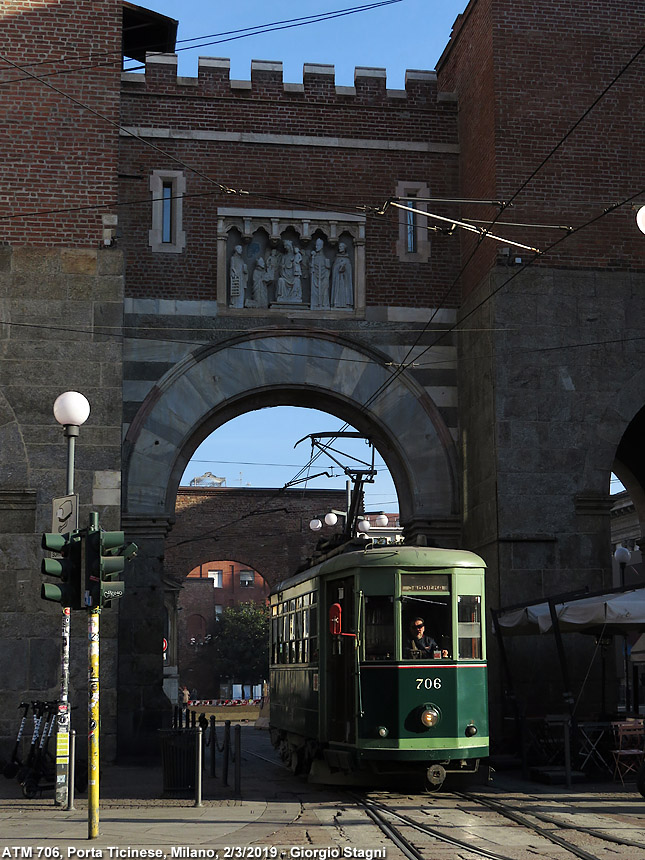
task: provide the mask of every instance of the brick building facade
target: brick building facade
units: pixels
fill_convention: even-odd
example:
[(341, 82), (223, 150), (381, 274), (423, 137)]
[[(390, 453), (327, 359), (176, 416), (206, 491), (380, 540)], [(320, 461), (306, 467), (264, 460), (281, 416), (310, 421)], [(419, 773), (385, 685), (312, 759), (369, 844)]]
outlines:
[[(642, 5), (631, 0), (609, 11), (605, 2), (469, 0), (435, 72), (409, 72), (404, 91), (387, 91), (382, 69), (357, 69), (355, 87), (336, 87), (331, 67), (306, 65), (301, 83), (282, 82), (280, 63), (253, 63), (249, 81), (230, 81), (226, 62), (203, 58), (194, 78), (178, 78), (172, 53), (147, 58), (145, 75), (119, 74), (121, 24), (132, 4), (83, 0), (8, 0), (1, 10), (10, 61), (1, 68), (0, 100), (12, 130), (4, 160), (0, 260), (2, 582), (6, 620), (0, 670), (6, 707), (0, 737), (11, 737), (13, 701), (56, 696), (58, 608), (38, 602), (39, 533), (49, 527), (51, 498), (65, 485), (65, 446), (49, 410), (62, 389), (80, 389), (93, 407), (76, 451), (82, 525), (94, 509), (108, 528), (121, 523), (141, 548), (117, 612), (104, 613), (103, 732), (110, 756), (117, 728), (122, 755), (145, 753), (168, 705), (161, 689), (164, 598), (179, 480), (201, 440), (240, 413), (273, 405), (316, 406), (370, 434), (394, 477), (405, 535), (478, 551), (489, 565), (489, 603), (501, 605), (584, 584), (600, 589), (610, 582), (608, 474), (619, 473), (644, 521), (645, 460), (641, 452), (645, 390), (640, 334), (645, 278), (643, 247), (628, 201), (642, 194)], [(411, 197), (447, 218), (498, 219), (494, 231), (547, 253), (533, 254), (456, 231), (432, 232), (385, 200)], [(349, 301), (318, 301), (314, 287), (316, 238), (331, 282), (345, 255), (352, 271)], [(557, 678), (525, 679), (529, 707), (561, 700)], [(84, 696), (84, 641), (75, 638), (74, 696)], [(422, 197), (513, 201), (512, 208), (424, 201)], [(493, 648), (491, 684), (494, 726), (502, 693)], [(571, 642), (582, 667), (589, 661), (587, 645)], [(89, 49), (116, 62), (80, 62)], [(270, 251), (280, 253), (280, 268), (270, 269)], [(575, 228), (551, 231), (539, 223)], [(510, 659), (526, 659), (518, 646)]]
[(175, 512), (176, 521), (166, 544), (165, 577), (174, 585), (168, 589), (165, 602), (168, 624), (165, 635), (168, 645), (164, 667), (164, 685), (168, 696), (174, 701), (178, 684), (186, 683), (190, 689), (197, 688), (200, 698), (216, 698), (218, 694), (208, 648), (203, 645), (206, 637), (213, 634), (218, 611), (240, 602), (263, 602), (273, 586), (306, 562), (313, 554), (321, 533), (310, 531), (309, 522), (332, 509), (345, 510), (346, 492), (295, 488), (286, 490), (233, 487), (200, 488), (196, 487), (180, 487), (177, 493)]

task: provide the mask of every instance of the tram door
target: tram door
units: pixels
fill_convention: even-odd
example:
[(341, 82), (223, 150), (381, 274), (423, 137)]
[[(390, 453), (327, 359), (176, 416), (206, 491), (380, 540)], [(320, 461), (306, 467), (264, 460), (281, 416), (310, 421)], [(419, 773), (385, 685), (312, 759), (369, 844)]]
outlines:
[[(352, 636), (331, 634), (328, 626), (326, 638), (326, 700), (328, 740), (344, 743), (354, 743), (356, 711), (355, 694), (356, 660), (356, 638)], [(330, 611), (336, 615), (340, 606), (340, 625), (343, 634), (356, 633), (353, 577), (339, 580), (328, 581), (326, 585), (326, 607), (328, 620)]]

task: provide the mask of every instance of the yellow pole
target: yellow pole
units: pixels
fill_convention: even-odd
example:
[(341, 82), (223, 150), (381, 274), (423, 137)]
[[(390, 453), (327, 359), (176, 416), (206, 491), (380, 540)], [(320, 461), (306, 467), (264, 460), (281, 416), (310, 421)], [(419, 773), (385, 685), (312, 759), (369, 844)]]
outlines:
[(88, 691), (88, 839), (96, 839), (99, 834), (99, 609), (91, 607), (88, 617), (89, 658)]

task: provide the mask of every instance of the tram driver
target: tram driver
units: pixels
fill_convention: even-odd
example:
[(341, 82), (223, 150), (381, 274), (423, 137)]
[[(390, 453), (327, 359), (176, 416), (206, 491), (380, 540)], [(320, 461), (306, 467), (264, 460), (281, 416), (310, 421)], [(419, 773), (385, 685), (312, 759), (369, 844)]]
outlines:
[(409, 656), (418, 657), (433, 658), (436, 652), (440, 654), (439, 646), (433, 637), (425, 633), (425, 623), (424, 619), (420, 617), (416, 617), (410, 623), (409, 630), (409, 634), (404, 644), (404, 649)]

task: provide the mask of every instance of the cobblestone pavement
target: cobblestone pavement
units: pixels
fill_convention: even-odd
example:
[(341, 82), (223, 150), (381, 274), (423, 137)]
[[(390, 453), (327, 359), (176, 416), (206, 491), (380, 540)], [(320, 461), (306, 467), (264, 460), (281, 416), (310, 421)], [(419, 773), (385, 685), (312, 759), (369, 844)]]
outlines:
[[(269, 744), (268, 733), (246, 726), (242, 728), (241, 796), (234, 797), (234, 773), (231, 765), (228, 787), (220, 778), (210, 778), (208, 766), (204, 776), (203, 805), (197, 808), (193, 799), (162, 798), (163, 778), (161, 767), (106, 767), (101, 777), (99, 838), (88, 841), (86, 794), (76, 799), (76, 810), (68, 811), (54, 807), (51, 790), (35, 800), (24, 799), (17, 781), (0, 778), (0, 859), (30, 857), (47, 859), (101, 857), (111, 860), (126, 858), (182, 858), (219, 856), (220, 860), (326, 860), (346, 856), (372, 860), (373, 850), (385, 847), (387, 860), (401, 860), (403, 855), (352, 802), (343, 789), (310, 785), (281, 766)], [(577, 784), (570, 788), (538, 785), (518, 779), (515, 772), (498, 773), (491, 788), (479, 788), (477, 792), (522, 810), (562, 816), (594, 828), (600, 822), (617, 836), (645, 843), (645, 802), (630, 784), (625, 788), (616, 783)], [(394, 807), (408, 807), (466, 839), (475, 833), (490, 849), (512, 860), (570, 858), (568, 851), (538, 839), (524, 837), (517, 825), (495, 819), (496, 814), (473, 810), (464, 799), (446, 794), (411, 797), (388, 801)], [(461, 849), (432, 843), (419, 836), (415, 842), (428, 860), (450, 860), (477, 856)], [(645, 860), (645, 851), (607, 844), (604, 850), (588, 847), (593, 857), (617, 860)]]

